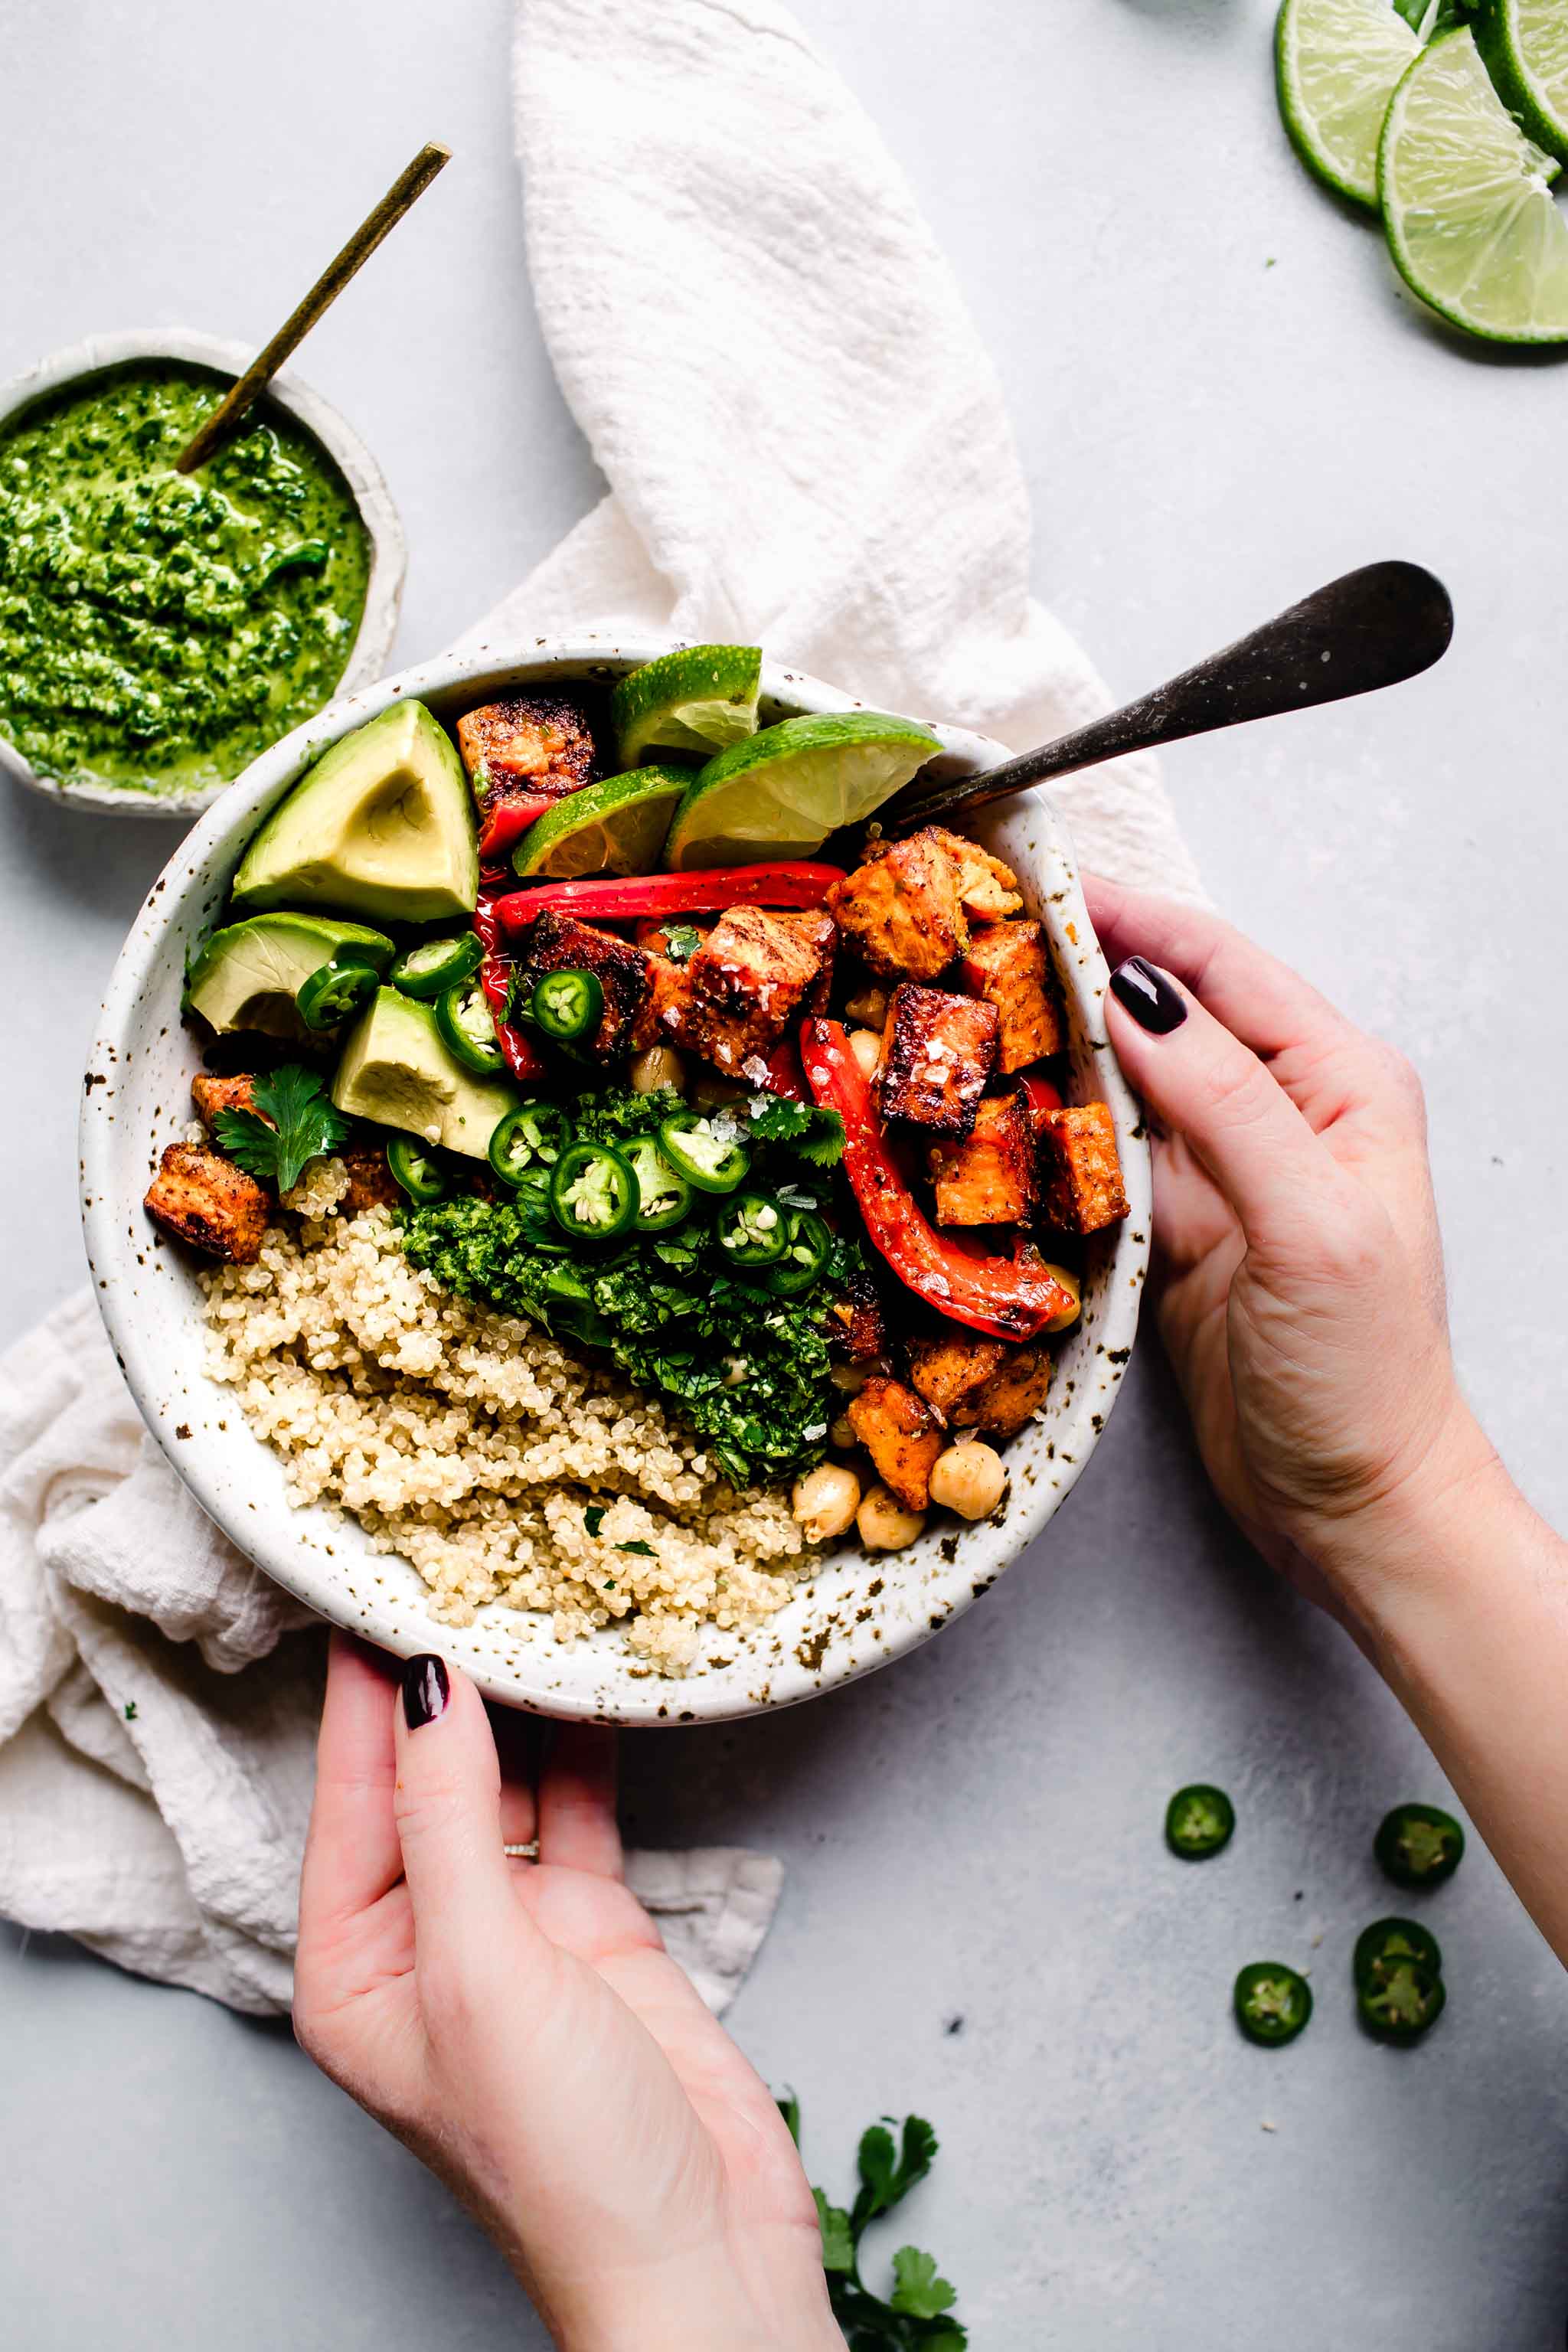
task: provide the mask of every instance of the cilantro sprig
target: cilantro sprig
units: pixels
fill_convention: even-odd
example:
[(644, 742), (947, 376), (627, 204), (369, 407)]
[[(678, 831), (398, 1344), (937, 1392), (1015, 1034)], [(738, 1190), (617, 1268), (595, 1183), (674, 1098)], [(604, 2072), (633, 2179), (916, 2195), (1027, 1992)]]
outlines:
[(762, 1093), (752, 1096), (743, 1108), (750, 1138), (755, 1142), (779, 1145), (796, 1153), (813, 1166), (824, 1170), (836, 1166), (844, 1152), (845, 1130), (842, 1118), (836, 1110), (780, 1095)]
[(307, 1161), (343, 1142), (350, 1131), (349, 1122), (328, 1099), (319, 1075), (299, 1065), (287, 1065), (256, 1081), (252, 1088), (253, 1109), (217, 1111), (213, 1121), (214, 1137), (222, 1153), (250, 1173), (286, 1192), (296, 1184)]
[[(968, 2332), (952, 2314), (957, 2292), (938, 2272), (935, 2257), (910, 2245), (899, 2248), (892, 2257), (892, 2290), (885, 2300), (868, 2290), (859, 2269), (861, 2240), (871, 2222), (891, 2211), (930, 2170), (939, 2145), (934, 2130), (922, 2117), (908, 2116), (896, 2144), (887, 2118), (866, 2130), (858, 2148), (858, 2190), (848, 2210), (833, 2205), (820, 2188), (814, 2188), (831, 2306), (851, 2352), (965, 2352)], [(791, 2094), (778, 2104), (797, 2147), (800, 2137), (799, 2103)]]

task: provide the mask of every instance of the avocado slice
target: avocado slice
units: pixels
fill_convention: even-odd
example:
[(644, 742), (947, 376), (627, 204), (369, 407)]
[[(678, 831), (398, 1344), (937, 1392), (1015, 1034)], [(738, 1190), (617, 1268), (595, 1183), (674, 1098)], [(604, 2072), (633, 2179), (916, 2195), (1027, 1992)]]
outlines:
[(380, 931), (349, 922), (291, 913), (271, 913), (245, 919), (213, 933), (192, 963), (184, 1002), (220, 1034), (247, 1029), (292, 1040), (309, 1035), (295, 1009), (295, 997), (301, 983), (337, 954), (346, 953), (384, 973), (395, 951), (393, 940)]
[(484, 1158), (496, 1126), (520, 1099), (505, 1084), (481, 1080), (462, 1067), (449, 1053), (437, 1029), (432, 1006), (383, 986), (348, 1037), (331, 1087), (331, 1100), (341, 1111), (419, 1135), (426, 1142), (476, 1158)]
[(429, 710), (416, 699), (397, 702), (329, 749), (281, 803), (250, 844), (232, 886), (235, 903), (247, 908), (323, 907), (384, 921), (418, 923), (475, 909), (479, 875), (476, 836), (467, 782), (456, 749)]

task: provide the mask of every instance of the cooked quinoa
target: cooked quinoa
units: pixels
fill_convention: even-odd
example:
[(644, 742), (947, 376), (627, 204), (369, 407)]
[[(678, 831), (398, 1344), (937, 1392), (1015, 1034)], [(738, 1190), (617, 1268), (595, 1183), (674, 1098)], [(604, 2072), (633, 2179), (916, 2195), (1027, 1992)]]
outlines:
[(339, 1213), (349, 1179), (340, 1160), (315, 1161), (283, 1203), (289, 1218), (268, 1232), (258, 1264), (205, 1272), (208, 1375), (232, 1388), (253, 1431), (284, 1457), (293, 1502), (337, 1505), (362, 1524), (374, 1549), (405, 1558), (430, 1586), (434, 1616), (463, 1625), (487, 1602), (548, 1613), (563, 1639), (611, 1624), (658, 1670), (679, 1675), (695, 1661), (704, 1623), (732, 1631), (752, 1627), (789, 1601), (805, 1547), (783, 1492), (737, 1494), (697, 1439), (616, 1375), (573, 1356), (536, 1327), (450, 1297), (405, 1257), (387, 1209)]

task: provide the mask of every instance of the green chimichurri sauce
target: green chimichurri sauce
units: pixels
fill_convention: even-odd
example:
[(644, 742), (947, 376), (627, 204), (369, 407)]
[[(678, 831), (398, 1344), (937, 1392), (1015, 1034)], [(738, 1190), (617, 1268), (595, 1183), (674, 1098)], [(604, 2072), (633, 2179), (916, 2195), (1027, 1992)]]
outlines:
[(132, 362), (45, 397), (0, 431), (0, 729), (39, 775), (67, 782), (96, 778), (156, 793), (220, 783), (329, 700), (349, 658), (363, 612), (369, 568), (369, 539), (346, 481), (319, 443), (277, 406), (258, 404), (248, 428), (193, 477), (177, 474), (173, 461), (227, 386), (216, 373), (175, 362)]

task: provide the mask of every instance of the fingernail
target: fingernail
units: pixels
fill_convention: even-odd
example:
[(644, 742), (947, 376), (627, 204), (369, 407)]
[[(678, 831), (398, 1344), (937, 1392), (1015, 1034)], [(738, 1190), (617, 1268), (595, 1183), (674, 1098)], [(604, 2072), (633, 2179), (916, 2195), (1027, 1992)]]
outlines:
[(449, 1698), (449, 1678), (442, 1658), (434, 1654), (421, 1654), (411, 1659), (405, 1667), (402, 1685), (405, 1718), (410, 1730), (420, 1727), (443, 1714)]
[(1110, 984), (1115, 997), (1146, 1032), (1158, 1035), (1168, 1034), (1186, 1019), (1187, 1006), (1179, 992), (1157, 969), (1140, 955), (1127, 959), (1111, 975)]

